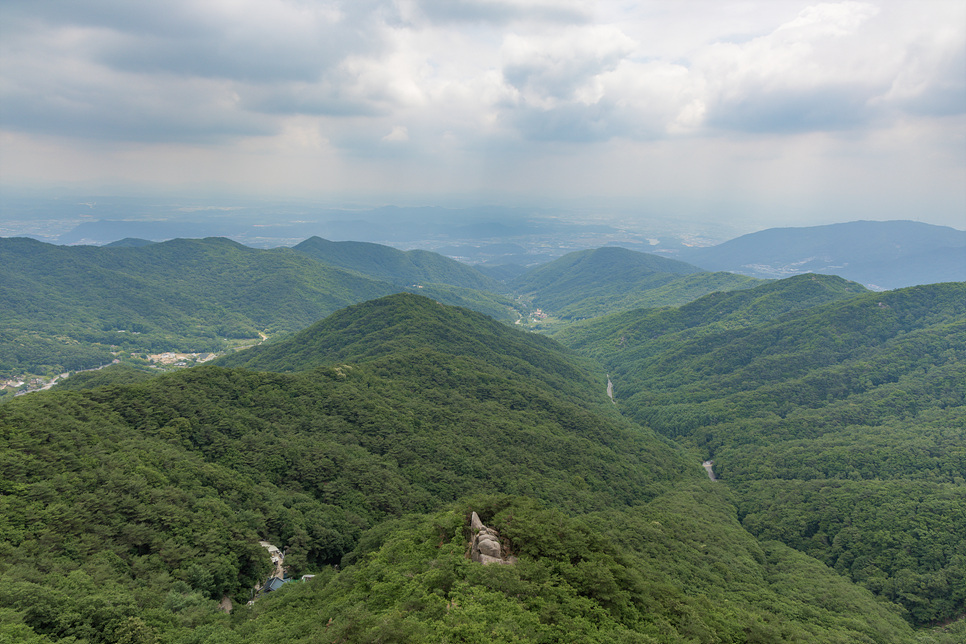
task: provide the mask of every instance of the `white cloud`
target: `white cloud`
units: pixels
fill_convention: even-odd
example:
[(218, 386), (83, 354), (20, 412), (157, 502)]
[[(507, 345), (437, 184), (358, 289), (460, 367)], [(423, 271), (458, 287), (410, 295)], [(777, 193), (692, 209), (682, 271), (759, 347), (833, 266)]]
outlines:
[(388, 142), (405, 142), (409, 140), (409, 134), (407, 126), (398, 125), (394, 125), (390, 133), (383, 137), (382, 140)]
[(507, 34), (502, 47), (503, 74), (509, 84), (519, 92), (521, 100), (536, 107), (550, 108), (562, 102), (571, 101), (587, 104), (598, 102), (602, 96), (599, 84), (600, 76), (617, 68), (621, 61), (634, 51), (635, 42), (612, 24), (585, 27), (571, 27), (555, 33), (530, 36)]
[[(18, 154), (27, 155), (31, 136), (40, 151), (99, 148), (81, 174), (89, 177), (102, 163), (106, 172), (136, 175), (143, 154), (143, 176), (181, 176), (180, 168), (165, 173), (158, 167), (197, 156), (223, 168), (242, 168), (251, 182), (268, 173), (254, 170), (263, 154), (265, 167), (318, 167), (308, 160), (317, 153), (330, 176), (367, 177), (365, 163), (372, 163), (374, 181), (393, 175), (392, 164), (437, 164), (458, 184), (460, 172), (523, 186), (549, 185), (546, 175), (553, 167), (564, 187), (633, 184), (642, 164), (664, 179), (719, 173), (762, 172), (763, 165), (744, 157), (728, 160), (743, 144), (724, 146), (721, 141), (753, 141), (783, 161), (767, 168), (770, 183), (779, 187), (781, 172), (817, 177), (816, 185), (832, 181), (816, 168), (848, 149), (859, 175), (884, 176), (886, 161), (861, 161), (865, 154), (898, 159), (900, 149), (880, 146), (893, 135), (937, 178), (963, 171), (963, 149), (947, 142), (963, 140), (966, 105), (966, 3), (941, 0), (813, 3), (797, 0), (730, 2), (499, 0), (173, 0), (161, 3), (135, 3), (116, 0), (5, 0), (0, 21), (0, 127), (10, 133)], [(29, 152), (31, 173), (66, 172), (63, 162), (40, 163), (39, 152)], [(698, 183), (716, 187), (744, 184), (733, 178)], [(938, 139), (923, 132), (943, 132), (948, 146), (939, 151)], [(124, 161), (108, 162), (111, 149), (124, 150)], [(5, 153), (5, 169), (18, 167), (12, 152)], [(191, 163), (201, 178), (205, 164)]]
[(544, 23), (581, 23), (589, 21), (593, 12), (593, 2), (586, 0), (401, 0), (401, 13), (407, 20), (415, 21), (421, 18), (434, 22), (451, 23), (479, 22), (497, 24), (506, 24), (518, 21), (534, 21)]

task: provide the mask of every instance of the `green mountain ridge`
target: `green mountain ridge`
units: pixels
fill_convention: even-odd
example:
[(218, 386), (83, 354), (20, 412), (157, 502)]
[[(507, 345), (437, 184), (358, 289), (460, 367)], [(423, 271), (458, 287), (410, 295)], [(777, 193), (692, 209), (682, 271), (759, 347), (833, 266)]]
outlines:
[[(553, 336), (566, 345), (575, 348), (591, 350), (598, 358), (628, 349), (637, 352), (646, 351), (646, 341), (672, 335), (677, 339), (685, 339), (697, 335), (742, 328), (769, 321), (789, 313), (836, 300), (848, 298), (867, 291), (863, 286), (835, 276), (805, 275), (764, 283), (748, 289), (712, 293), (680, 306), (621, 312), (566, 327)], [(609, 337), (614, 341), (610, 344), (600, 341), (601, 337)]]
[[(291, 249), (253, 249), (223, 238), (179, 239), (153, 244), (130, 239), (108, 246), (55, 246), (23, 238), (0, 239), (0, 260), (8, 267), (0, 291), (0, 375), (53, 374), (101, 366), (116, 359), (171, 351), (201, 353), (223, 351), (233, 344), (257, 342), (258, 336), (290, 334), (345, 306), (400, 291), (423, 294), (444, 303), (472, 308), (504, 322), (519, 321), (529, 306), (511, 298), (509, 286), (449, 258), (425, 251), (402, 251), (366, 242), (333, 242), (314, 237)], [(545, 307), (563, 307), (554, 314), (583, 317), (644, 304), (672, 304), (687, 301), (711, 291), (744, 288), (755, 282), (749, 278), (727, 274), (708, 274), (678, 262), (612, 247), (564, 259), (532, 274), (540, 280), (519, 282), (541, 290), (526, 297)], [(572, 289), (572, 295), (560, 300), (562, 290)]]
[(529, 300), (534, 305), (566, 319), (596, 317), (616, 310), (649, 306), (681, 304), (713, 291), (747, 288), (757, 284), (757, 280), (728, 273), (708, 273), (697, 267), (679, 261), (617, 247), (606, 247), (598, 249), (571, 253), (557, 260), (531, 269), (508, 284)]
[(500, 290), (500, 283), (469, 266), (433, 252), (422, 250), (401, 251), (391, 247), (373, 243), (345, 241), (337, 242), (311, 236), (292, 249), (331, 266), (354, 271), (399, 285), (407, 286), (426, 283), (447, 285), (496, 292)]
[[(287, 249), (261, 252), (224, 239), (177, 240), (140, 247), (58, 247), (27, 239), (0, 239), (0, 260), (9, 268), (0, 289), (3, 327), (0, 360), (0, 371), (13, 371), (26, 362), (57, 368), (74, 369), (111, 362), (110, 346), (150, 353), (177, 348), (182, 351), (213, 351), (224, 347), (224, 338), (256, 338), (259, 331), (292, 332), (350, 303), (392, 293), (393, 286), (323, 265)], [(100, 356), (92, 365), (90, 356), (75, 354), (78, 344)], [(32, 345), (34, 337), (46, 341), (38, 349)]]
[[(412, 294), (397, 294), (342, 310), (287, 341), (256, 348), (246, 369), (205, 365), (131, 384), (34, 394), (0, 405), (0, 636), (32, 641), (269, 642), (277, 639), (423, 642), (490, 641), (654, 642), (725, 641), (912, 642), (916, 637), (894, 604), (885, 603), (815, 560), (772, 541), (760, 542), (741, 527), (729, 487), (709, 481), (691, 454), (621, 415), (605, 395), (602, 378), (553, 341)], [(478, 511), (520, 563), (512, 566), (481, 566), (465, 559), (468, 510)], [(319, 573), (311, 583), (287, 585), (249, 608), (238, 605), (269, 568), (260, 538), (284, 548), (291, 574)], [(237, 600), (231, 617), (218, 612), (216, 602), (226, 592)], [(292, 374), (251, 370), (255, 367), (293, 369)]]
[(216, 363), (224, 366), (273, 371), (301, 371), (340, 362), (365, 362), (392, 356), (437, 352), (476, 357), (510, 372), (549, 383), (563, 391), (572, 388), (567, 381), (580, 382), (582, 387), (593, 387), (591, 375), (573, 366), (571, 358), (560, 355), (561, 347), (546, 337), (517, 330), (474, 311), (445, 306), (429, 298), (406, 293), (348, 307), (285, 340), (223, 357)]
[[(72, 247), (55, 246), (24, 238), (0, 239), (0, 259), (7, 268), (0, 290), (0, 374), (59, 372), (95, 367), (111, 362), (117, 350), (127, 353), (210, 352), (226, 349), (226, 339), (257, 338), (260, 333), (290, 334), (345, 306), (407, 289), (382, 278), (330, 266), (290, 249), (258, 250), (221, 238), (101, 247), (82, 246)], [(510, 301), (502, 296), (455, 284), (428, 284), (409, 287), (448, 303), (471, 305), (507, 322), (516, 318)], [(446, 271), (469, 274), (467, 279), (448, 279), (455, 283), (473, 283), (473, 270), (440, 256), (434, 264), (423, 252), (412, 255), (429, 268), (426, 274), (446, 280)], [(478, 283), (496, 283), (477, 273)]]
[[(955, 618), (966, 608), (965, 560), (955, 554), (966, 549), (964, 499), (966, 424), (966, 282), (920, 286), (884, 293), (864, 293), (797, 310), (769, 305), (768, 293), (785, 291), (801, 302), (802, 287), (847, 286), (841, 279), (802, 276), (738, 293), (709, 296), (677, 310), (638, 311), (589, 322), (558, 338), (583, 353), (597, 356), (609, 372), (620, 408), (633, 419), (714, 459), (716, 473), (737, 491), (744, 525), (761, 538), (776, 538), (827, 563), (857, 582), (905, 606), (918, 624)], [(728, 314), (702, 323), (701, 311), (713, 309), (720, 300)], [(760, 303), (768, 313), (758, 323), (746, 321), (760, 314)], [(927, 516), (917, 513), (922, 506), (932, 508)]]

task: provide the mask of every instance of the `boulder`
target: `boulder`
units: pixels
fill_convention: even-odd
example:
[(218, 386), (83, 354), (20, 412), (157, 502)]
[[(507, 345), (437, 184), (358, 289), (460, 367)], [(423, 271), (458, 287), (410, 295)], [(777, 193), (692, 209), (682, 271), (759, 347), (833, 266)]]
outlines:
[(504, 557), (497, 530), (485, 526), (479, 518), (476, 512), (472, 512), (470, 523), (471, 534), (470, 547), (470, 558), (474, 561), (487, 565), (492, 563), (503, 564), (512, 564), (517, 562), (515, 557)]
[(498, 541), (493, 536), (486, 534), (481, 534), (477, 542), (477, 548), (481, 554), (497, 558), (501, 557), (501, 547)]

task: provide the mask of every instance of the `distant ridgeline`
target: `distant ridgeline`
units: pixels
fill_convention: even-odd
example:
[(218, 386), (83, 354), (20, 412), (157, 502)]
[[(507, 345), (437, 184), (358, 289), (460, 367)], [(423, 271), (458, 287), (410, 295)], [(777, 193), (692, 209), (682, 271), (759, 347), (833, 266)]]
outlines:
[(911, 221), (854, 221), (845, 223), (797, 228), (773, 228), (749, 234), (712, 247), (685, 249), (679, 253), (680, 258), (709, 270), (732, 271), (761, 278), (779, 278), (810, 272), (838, 275), (880, 290), (924, 284), (966, 280), (966, 231)]
[[(478, 290), (497, 283), (477, 271), (441, 256), (420, 252), (405, 253), (374, 244), (349, 245), (333, 265), (312, 258), (322, 240), (311, 239), (297, 249), (253, 249), (222, 238), (102, 247), (51, 245), (25, 238), (0, 238), (0, 259), (6, 270), (0, 289), (0, 376), (27, 373), (57, 373), (109, 364), (119, 350), (125, 358), (131, 353), (150, 354), (166, 351), (207, 352), (225, 350), (232, 339), (258, 339), (260, 332), (271, 335), (296, 331), (347, 305), (404, 290), (417, 290), (441, 301), (476, 307), (500, 319), (514, 320), (510, 300), (494, 292)], [(362, 273), (349, 259), (356, 253), (359, 264), (370, 263), (371, 273)], [(389, 277), (394, 269), (400, 271), (396, 280)]]
[(0, 379), (29, 375), (46, 376), (102, 366), (118, 359), (130, 362), (161, 352), (212, 353), (292, 333), (347, 305), (398, 292), (416, 292), (444, 303), (477, 310), (505, 323), (522, 322), (538, 330), (555, 331), (571, 322), (639, 308), (683, 305), (709, 293), (747, 289), (762, 283), (759, 277), (783, 277), (807, 271), (838, 274), (878, 289), (966, 279), (966, 232), (913, 222), (853, 222), (812, 228), (763, 230), (710, 248), (679, 249), (676, 256), (706, 267), (617, 247), (578, 251), (537, 267), (489, 266), (483, 271), (427, 250), (402, 251), (370, 242), (333, 242), (314, 236), (291, 248), (255, 249), (221, 238), (179, 239), (158, 243), (129, 238), (104, 246), (55, 246), (24, 238), (0, 238), (0, 258), (6, 270), (0, 288)]
[(345, 306), (400, 291), (417, 292), (444, 303), (470, 308), (506, 322), (515, 322), (539, 306), (562, 318), (587, 317), (635, 307), (684, 303), (712, 291), (745, 288), (758, 282), (751, 278), (725, 273), (708, 273), (687, 264), (618, 248), (575, 253), (527, 272), (510, 284), (503, 284), (473, 268), (430, 251), (401, 251), (374, 243), (330, 242), (314, 236), (293, 248), (253, 249), (223, 238), (179, 239), (161, 243), (127, 240), (108, 246), (55, 246), (24, 238), (0, 238), (0, 259), (6, 270), (0, 289), (0, 377), (59, 374), (163, 352), (202, 353), (223, 351), (234, 345), (258, 342), (260, 337), (290, 334)]
[[(895, 294), (846, 296), (843, 280), (816, 278), (742, 291), (729, 306), (719, 294), (693, 304), (732, 329), (702, 332), (694, 322), (677, 325), (692, 332), (680, 353), (652, 351), (657, 373), (635, 375), (667, 409), (654, 431), (620, 413), (647, 414), (623, 392), (636, 391), (629, 362), (616, 378), (619, 406), (607, 399), (603, 370), (551, 340), (418, 295), (397, 294), (346, 308), (292, 337), (205, 365), (131, 383), (110, 384), (111, 367), (99, 373), (95, 388), (37, 393), (0, 404), (0, 641), (237, 642), (301, 641), (392, 642), (916, 642), (913, 625), (953, 617), (963, 610), (962, 563), (962, 462), (944, 461), (930, 473), (902, 475), (898, 450), (886, 466), (895, 476), (874, 478), (859, 465), (830, 481), (788, 478), (767, 497), (755, 487), (766, 477), (745, 470), (765, 459), (739, 459), (743, 446), (785, 449), (788, 441), (803, 441), (801, 454), (834, 462), (832, 438), (871, 446), (888, 461), (889, 431), (918, 442), (924, 453), (963, 449), (962, 382), (952, 377), (961, 363), (961, 288), (925, 287)], [(820, 408), (818, 399), (758, 403), (740, 397), (741, 352), (728, 364), (700, 366), (689, 341), (724, 347), (729, 337), (769, 356), (790, 355), (788, 378), (807, 381), (812, 368), (852, 373), (853, 359), (879, 365), (886, 354), (921, 356), (890, 375), (871, 370), (855, 403), (881, 420), (868, 437), (854, 424), (873, 416), (793, 437), (791, 422)], [(501, 555), (516, 564), (483, 566), (467, 556), (472, 512), (498, 537)], [(253, 585), (264, 582), (272, 565), (261, 540), (283, 549), (288, 576), (316, 575), (306, 583), (286, 584), (246, 607)], [(712, 438), (684, 429), (694, 407), (725, 399), (722, 421), (735, 429)], [(660, 336), (656, 329), (630, 337), (635, 320), (671, 312), (628, 313), (627, 350)], [(856, 524), (890, 520), (914, 502), (922, 526)], [(870, 552), (893, 529), (894, 548), (881, 554), (904, 566), (892, 572)], [(814, 359), (799, 359), (824, 324), (842, 346), (813, 346)], [(721, 482), (710, 481), (699, 463), (709, 453), (723, 465)], [(963, 634), (957, 625), (951, 632), (931, 631), (925, 641), (951, 643)], [(775, 442), (754, 430), (758, 419), (781, 432)], [(620, 344), (619, 338), (602, 333), (582, 346)], [(836, 512), (846, 508), (851, 522), (836, 532)], [(920, 421), (934, 428), (915, 438), (907, 430)], [(227, 594), (236, 606), (230, 616), (217, 608)], [(776, 452), (774, 467), (794, 467), (787, 456)], [(610, 349), (599, 352), (614, 367), (622, 365)], [(684, 372), (677, 381), (668, 376), (676, 359)], [(786, 380), (776, 371), (770, 378), (779, 389)], [(950, 582), (941, 597), (930, 584)]]
[[(127, 363), (72, 376), (53, 388), (0, 403), (0, 642), (463, 642), (843, 642), (960, 644), (966, 637), (966, 282), (956, 281), (876, 292), (836, 275), (809, 274), (767, 281), (617, 248), (577, 252), (536, 268), (485, 273), (434, 253), (312, 238), (293, 248), (255, 250), (221, 238), (143, 244), (134, 239), (107, 247), (57, 247), (28, 239), (0, 239), (0, 376), (59, 373), (123, 359)], [(129, 357), (162, 351), (218, 351), (271, 339), (198, 366), (158, 375)], [(289, 578), (316, 575), (306, 583), (284, 584), (247, 606), (255, 585), (264, 586), (273, 565), (260, 541), (280, 547)], [(472, 559), (474, 511), (510, 565), (482, 565)], [(547, 334), (530, 333), (513, 324), (528, 319)], [(714, 482), (701, 466), (713, 460)]]

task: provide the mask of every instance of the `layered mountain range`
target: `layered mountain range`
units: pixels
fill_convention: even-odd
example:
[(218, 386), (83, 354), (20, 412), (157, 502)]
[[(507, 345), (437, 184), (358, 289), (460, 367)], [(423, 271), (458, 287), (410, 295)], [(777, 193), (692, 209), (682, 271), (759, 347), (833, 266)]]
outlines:
[(679, 254), (680, 258), (709, 270), (731, 271), (761, 278), (778, 278), (810, 272), (838, 275), (878, 290), (892, 289), (921, 284), (966, 280), (966, 231), (911, 221), (856, 221), (846, 223), (797, 228), (775, 228), (748, 234), (712, 247), (686, 249)]
[[(270, 335), (267, 341), (194, 367), (159, 373), (132, 361), (73, 376), (48, 391), (7, 398), (0, 406), (0, 642), (460, 642), (906, 642), (954, 644), (966, 636), (966, 281), (926, 284), (879, 293), (837, 275), (807, 274), (769, 281), (617, 248), (580, 251), (501, 281), (436, 253), (312, 238), (291, 249), (259, 250), (211, 238), (144, 244), (131, 240), (108, 247), (61, 247), (23, 239), (0, 239), (0, 258), (11, 271), (4, 283), (0, 351), (4, 370), (64, 369), (163, 347), (215, 351)], [(474, 555), (484, 529), (491, 561)]]
[[(0, 405), (5, 551), (0, 559), (5, 632), (28, 641), (126, 638), (244, 642), (278, 639), (369, 641), (458, 641), (472, 636), (501, 641), (836, 641), (913, 642), (914, 628), (956, 616), (966, 600), (956, 580), (962, 576), (962, 432), (954, 420), (963, 414), (963, 286), (919, 287), (882, 298), (838, 278), (791, 279), (726, 295), (711, 295), (679, 309), (626, 312), (620, 331), (584, 323), (567, 342), (601, 358), (615, 384), (616, 405), (606, 396), (603, 368), (557, 342), (418, 295), (398, 294), (346, 308), (285, 340), (235, 354), (219, 365), (197, 367), (129, 384), (111, 384), (109, 368), (87, 387), (34, 394)], [(484, 566), (465, 557), (473, 511), (497, 534), (514, 565)], [(243, 605), (272, 565), (259, 541), (280, 545), (289, 579), (314, 574)], [(813, 345), (822, 325), (849, 321), (855, 329), (834, 328), (841, 346)], [(722, 480), (711, 482), (699, 464), (710, 457)], [(917, 357), (888, 371), (886, 357), (904, 353)], [(862, 462), (842, 462), (843, 448), (868, 454)], [(907, 459), (915, 451), (942, 456), (933, 464)], [(217, 609), (227, 596), (235, 605), (230, 618)], [(772, 367), (749, 381), (755, 361)], [(729, 362), (704, 358), (718, 351), (733, 357)], [(677, 323), (653, 321), (683, 311)]]
[(639, 305), (681, 303), (716, 290), (747, 287), (755, 283), (752, 278), (724, 273), (712, 274), (687, 264), (623, 249), (609, 248), (572, 254), (528, 272), (510, 283), (502, 283), (473, 268), (432, 252), (415, 250), (406, 252), (377, 244), (309, 239), (293, 248), (253, 249), (223, 238), (172, 241), (143, 245), (131, 241), (113, 246), (56, 246), (24, 238), (0, 238), (0, 262), (8, 268), (0, 290), (0, 375), (72, 371), (110, 363), (117, 354), (152, 354), (165, 351), (218, 352), (247, 339), (289, 334), (347, 305), (398, 292), (419, 293), (445, 303), (471, 308), (508, 323), (525, 318), (533, 307), (547, 307), (563, 318), (585, 317)]

